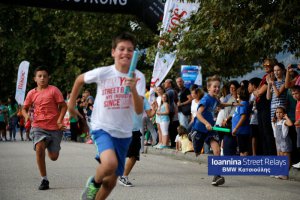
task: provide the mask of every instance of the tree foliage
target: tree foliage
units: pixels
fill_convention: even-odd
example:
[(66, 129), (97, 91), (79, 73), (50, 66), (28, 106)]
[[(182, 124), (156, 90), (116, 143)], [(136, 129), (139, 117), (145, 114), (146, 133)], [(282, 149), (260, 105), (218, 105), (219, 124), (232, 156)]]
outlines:
[[(92, 13), (35, 8), (3, 6), (0, 5), (0, 69), (2, 72), (0, 76), (0, 90), (3, 97), (9, 95), (14, 95), (16, 84), (18, 66), (22, 60), (26, 60), (30, 62), (30, 71), (28, 81), (27, 90), (36, 86), (32, 79), (34, 68), (40, 65), (48, 66), (51, 76), (50, 84), (56, 85), (63, 91), (70, 90), (73, 83), (77, 75), (99, 66), (109, 65), (113, 63), (111, 56), (111, 41), (112, 37), (122, 32), (127, 31), (131, 32), (136, 35), (138, 42), (138, 48), (142, 49), (154, 44), (154, 33), (134, 16), (117, 14)], [(139, 67), (144, 73), (149, 74), (152, 70), (143, 60), (139, 60)]]
[[(191, 17), (189, 21), (184, 22), (173, 31), (162, 35), (159, 39), (163, 42), (163, 46), (160, 50), (165, 52), (177, 50), (178, 59), (178, 63), (183, 62), (187, 64), (195, 64), (202, 65), (204, 76), (218, 74), (227, 77), (238, 75), (242, 75), (254, 69), (254, 64), (260, 63), (265, 57), (273, 57), (280, 52), (289, 52), (294, 54), (299, 57), (300, 53), (300, 19), (299, 10), (300, 6), (299, 1), (295, 0), (284, 1), (274, 0), (255, 1), (253, 0), (199, 0), (200, 7), (197, 13)], [(182, 41), (179, 36), (187, 25), (191, 28), (183, 34)]]

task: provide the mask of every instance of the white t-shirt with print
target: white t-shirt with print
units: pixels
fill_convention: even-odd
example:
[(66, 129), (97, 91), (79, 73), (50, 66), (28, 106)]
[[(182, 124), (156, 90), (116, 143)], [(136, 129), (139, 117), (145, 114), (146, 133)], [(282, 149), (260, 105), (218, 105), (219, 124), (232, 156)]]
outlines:
[(191, 109), (191, 113), (193, 118), (196, 117), (197, 111), (197, 109), (199, 101), (198, 102), (197, 104), (195, 99), (192, 100)]
[[(97, 83), (97, 92), (96, 97), (94, 102), (94, 106), (91, 118), (91, 126), (92, 130), (97, 130), (102, 129), (107, 132), (112, 136), (118, 138), (127, 138), (132, 136), (133, 120), (134, 109), (131, 94), (132, 93), (124, 94), (125, 84), (125, 78), (127, 77), (127, 73), (122, 73), (115, 69), (115, 65), (110, 65), (112, 66), (100, 67), (95, 69), (87, 72), (84, 75), (84, 82), (89, 84), (90, 83)], [(145, 92), (145, 78), (143, 74), (139, 71), (135, 69), (135, 74), (138, 81), (136, 85), (137, 92), (140, 96), (144, 96)]]

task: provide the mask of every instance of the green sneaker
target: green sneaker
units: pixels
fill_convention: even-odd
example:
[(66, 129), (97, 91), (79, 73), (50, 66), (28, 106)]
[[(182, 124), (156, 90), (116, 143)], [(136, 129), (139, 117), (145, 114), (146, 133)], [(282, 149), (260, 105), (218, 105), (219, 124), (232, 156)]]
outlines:
[(90, 178), (89, 176), (88, 182), (87, 180), (86, 186), (83, 192), (82, 193), (81, 200), (94, 200), (98, 191), (99, 191), (99, 188), (95, 187), (93, 182), (92, 181), (94, 177), (92, 175)]

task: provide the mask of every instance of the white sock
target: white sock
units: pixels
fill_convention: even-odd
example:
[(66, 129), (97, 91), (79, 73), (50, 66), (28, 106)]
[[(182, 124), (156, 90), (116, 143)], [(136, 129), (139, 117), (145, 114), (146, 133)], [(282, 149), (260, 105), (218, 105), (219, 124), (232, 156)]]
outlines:
[(42, 178), (42, 180), (48, 180), (47, 177), (48, 176), (44, 176), (40, 178)]

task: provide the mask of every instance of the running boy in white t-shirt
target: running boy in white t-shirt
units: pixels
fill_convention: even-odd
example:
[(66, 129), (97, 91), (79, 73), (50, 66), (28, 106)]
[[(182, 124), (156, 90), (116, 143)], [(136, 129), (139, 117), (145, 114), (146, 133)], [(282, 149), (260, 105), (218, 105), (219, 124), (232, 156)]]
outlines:
[[(97, 151), (100, 156), (101, 164), (97, 167), (95, 176), (89, 178), (85, 189), (82, 195), (82, 199), (106, 199), (116, 185), (117, 177), (123, 175), (124, 167), (127, 151), (131, 141), (133, 122), (133, 113), (141, 114), (143, 110), (143, 97), (145, 93), (145, 77), (140, 71), (135, 70), (135, 78), (128, 78), (128, 73), (135, 46), (135, 37), (128, 33), (123, 33), (115, 38), (112, 43), (112, 56), (114, 59), (114, 65), (97, 68), (80, 75), (76, 79), (72, 90), (68, 106), (70, 114), (74, 114), (75, 102), (80, 90), (85, 83), (97, 83), (97, 92), (94, 104), (94, 108), (91, 118), (92, 138), (97, 148)], [(129, 86), (131, 93), (124, 94), (125, 86)]]

